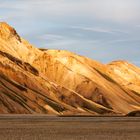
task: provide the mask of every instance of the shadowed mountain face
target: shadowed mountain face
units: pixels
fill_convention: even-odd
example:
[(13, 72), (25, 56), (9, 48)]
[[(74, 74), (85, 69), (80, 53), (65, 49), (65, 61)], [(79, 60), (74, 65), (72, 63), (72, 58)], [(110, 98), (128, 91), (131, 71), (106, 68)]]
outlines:
[(105, 65), (98, 62), (82, 56), (80, 56), (70, 52), (61, 50), (52, 50), (38, 49), (33, 46), (23, 39), (18, 35), (14, 28), (5, 23), (0, 23), (0, 113), (41, 113), (59, 115), (115, 115), (117, 114), (124, 115), (133, 111), (140, 110), (140, 69), (127, 62), (123, 61), (115, 61), (109, 64)]

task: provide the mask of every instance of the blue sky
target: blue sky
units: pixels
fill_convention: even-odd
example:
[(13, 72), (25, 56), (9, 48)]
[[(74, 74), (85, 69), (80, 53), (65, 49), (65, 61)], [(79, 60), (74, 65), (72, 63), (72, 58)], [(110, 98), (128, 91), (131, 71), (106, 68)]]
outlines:
[(15, 27), (18, 33), (27, 40), (36, 46), (42, 48), (59, 49), (63, 49), (78, 53), (78, 54), (83, 55), (102, 62), (107, 63), (113, 60), (123, 59), (140, 66), (140, 0), (0, 0), (0, 21), (5, 21), (14, 27)]

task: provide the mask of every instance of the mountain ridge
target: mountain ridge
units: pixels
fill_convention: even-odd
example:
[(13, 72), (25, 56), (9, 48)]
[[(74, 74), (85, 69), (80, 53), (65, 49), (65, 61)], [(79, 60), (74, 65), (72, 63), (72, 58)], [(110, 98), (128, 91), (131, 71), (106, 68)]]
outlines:
[[(41, 113), (59, 115), (64, 115), (71, 114), (69, 115), (80, 114), (100, 115), (106, 114), (115, 115), (119, 114), (124, 115), (133, 111), (140, 110), (140, 85), (139, 83), (140, 79), (139, 77), (140, 71), (137, 67), (132, 65), (125, 61), (118, 61), (112, 62), (108, 64), (103, 64), (97, 61), (88, 58), (83, 56), (77, 55), (71, 52), (62, 50), (50, 50), (40, 49), (36, 48), (25, 40), (20, 37), (16, 31), (16, 30), (6, 23), (2, 22), (0, 25), (0, 94), (0, 104), (1, 108), (0, 113)], [(5, 85), (8, 84), (10, 89)], [(120, 71), (117, 74), (116, 71)], [(9, 105), (12, 104), (12, 107)]]

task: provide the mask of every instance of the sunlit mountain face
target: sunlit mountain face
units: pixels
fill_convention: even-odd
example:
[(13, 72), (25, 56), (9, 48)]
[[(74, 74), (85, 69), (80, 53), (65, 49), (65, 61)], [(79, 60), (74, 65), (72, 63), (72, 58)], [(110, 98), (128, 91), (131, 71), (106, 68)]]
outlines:
[(59, 49), (66, 50), (98, 60), (104, 63), (108, 63), (113, 60), (126, 60), (140, 67), (140, 59), (139, 57), (140, 53), (139, 49), (140, 43), (140, 1), (138, 0), (86, 0), (81, 0), (77, 1), (73, 0), (11, 0), (13, 1), (5, 0), (0, 0), (0, 20), (10, 23), (10, 25), (14, 26), (21, 35), (39, 48), (54, 49)]
[(63, 116), (64, 115), (105, 115), (109, 116), (118, 115), (123, 116), (129, 114), (136, 114), (140, 109), (140, 68), (135, 66), (127, 61), (122, 60), (118, 60), (105, 64), (80, 55), (78, 55), (69, 51), (57, 49), (48, 49), (42, 48), (40, 49), (35, 47), (21, 37), (14, 28), (9, 25), (5, 22), (1, 22), (0, 25), (0, 113), (9, 114), (47, 114)]

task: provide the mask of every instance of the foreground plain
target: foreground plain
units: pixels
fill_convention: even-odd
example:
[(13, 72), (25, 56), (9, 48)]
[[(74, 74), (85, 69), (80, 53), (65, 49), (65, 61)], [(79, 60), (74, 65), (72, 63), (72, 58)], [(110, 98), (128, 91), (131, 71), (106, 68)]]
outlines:
[(0, 140), (139, 140), (140, 136), (140, 117), (57, 117), (41, 115), (1, 115), (0, 118)]

